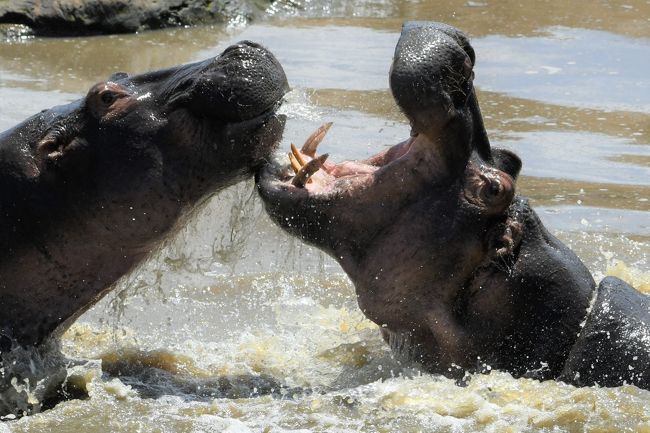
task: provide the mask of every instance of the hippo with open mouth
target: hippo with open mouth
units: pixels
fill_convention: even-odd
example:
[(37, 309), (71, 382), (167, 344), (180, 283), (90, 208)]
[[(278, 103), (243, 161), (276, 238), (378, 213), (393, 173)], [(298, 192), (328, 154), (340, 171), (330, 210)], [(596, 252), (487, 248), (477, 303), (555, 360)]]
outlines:
[(588, 270), (575, 254), (547, 231), (525, 198), (514, 194), (521, 161), (512, 151), (490, 148), (473, 86), (475, 54), (465, 34), (446, 24), (415, 22), (406, 24), (398, 42), (390, 74), (391, 93), (411, 124), (411, 138), (367, 160), (334, 164), (315, 152), (329, 125), (320, 128), (299, 151), (293, 146), (290, 158), (293, 171), (271, 163), (258, 175), (258, 188), (269, 214), (282, 228), (323, 250), (337, 260), (356, 286), (358, 304), (365, 315), (378, 325), (394, 353), (424, 366), (428, 371), (453, 376), (494, 367), (521, 376), (543, 379), (557, 378), (579, 385), (615, 386), (627, 383), (650, 389), (650, 299), (616, 278), (606, 278), (598, 288)]
[(171, 234), (182, 218), (214, 192), (251, 175), (274, 149), (282, 135), (285, 119), (275, 113), (289, 87), (281, 65), (270, 52), (256, 43), (244, 41), (230, 47), (218, 56), (199, 62), (133, 76), (117, 72), (109, 80), (92, 86), (85, 97), (69, 104), (45, 110), (0, 135), (0, 349), (3, 356), (19, 347), (38, 346), (51, 336), (63, 332), (78, 316), (102, 297), (113, 283), (145, 258), (163, 239)]

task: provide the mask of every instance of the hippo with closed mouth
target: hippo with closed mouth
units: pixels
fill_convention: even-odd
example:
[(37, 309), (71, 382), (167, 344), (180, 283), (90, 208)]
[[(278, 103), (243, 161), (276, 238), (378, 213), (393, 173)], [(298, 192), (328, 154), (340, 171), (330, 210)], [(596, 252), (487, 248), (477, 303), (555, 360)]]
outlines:
[(18, 347), (38, 346), (51, 336), (63, 332), (78, 316), (102, 297), (114, 282), (140, 262), (177, 227), (182, 218), (214, 192), (251, 175), (274, 149), (283, 132), (285, 118), (275, 113), (289, 87), (282, 67), (270, 52), (256, 43), (244, 41), (230, 47), (218, 56), (199, 62), (133, 76), (121, 72), (91, 87), (86, 96), (74, 102), (45, 110), (0, 135), (0, 349), (4, 355)]
[(616, 278), (606, 278), (598, 287), (579, 257), (547, 231), (527, 200), (514, 192), (522, 162), (512, 151), (490, 148), (473, 85), (475, 54), (466, 35), (453, 27), (438, 23), (406, 23), (396, 48), (390, 75), (391, 93), (411, 124), (411, 138), (367, 160), (334, 164), (315, 152), (329, 125), (323, 127), (308, 139), (301, 151), (292, 147), (291, 171), (278, 164), (270, 164), (258, 174), (258, 188), (270, 217), (287, 231), (316, 246), (335, 258), (353, 281), (361, 311), (378, 326), (394, 353), (421, 364), (429, 371), (453, 377), (490, 366), (513, 374), (541, 379), (559, 378), (574, 384), (615, 386), (627, 383), (650, 389), (650, 299)]

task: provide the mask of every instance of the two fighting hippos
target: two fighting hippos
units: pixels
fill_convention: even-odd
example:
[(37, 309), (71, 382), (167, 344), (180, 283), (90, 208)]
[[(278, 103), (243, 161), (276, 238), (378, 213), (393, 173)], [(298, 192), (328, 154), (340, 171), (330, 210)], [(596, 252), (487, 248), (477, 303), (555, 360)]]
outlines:
[(328, 128), (320, 128), (300, 150), (293, 148), (290, 167), (268, 161), (282, 136), (285, 119), (276, 113), (289, 86), (281, 66), (269, 51), (254, 43), (244, 41), (205, 61), (135, 76), (119, 73), (92, 87), (82, 100), (43, 111), (0, 135), (0, 348), (3, 358), (19, 348), (38, 346), (56, 337), (179, 226), (190, 211), (216, 191), (254, 174), (268, 214), (285, 230), (333, 256), (354, 283), (360, 308), (379, 328), (396, 356), (419, 363), (425, 370), (454, 377), (456, 370), (477, 371), (484, 364), (520, 376), (561, 380), (578, 385), (618, 386), (627, 383), (650, 389), (650, 299), (619, 279), (607, 277), (598, 286), (577, 256), (546, 230), (526, 199), (514, 193), (521, 160), (509, 150), (491, 148), (473, 86), (475, 55), (467, 37), (454, 27), (438, 23), (415, 22), (404, 25), (390, 72), (390, 88), (398, 105), (411, 124), (410, 138), (367, 160), (332, 163), (316, 149)]

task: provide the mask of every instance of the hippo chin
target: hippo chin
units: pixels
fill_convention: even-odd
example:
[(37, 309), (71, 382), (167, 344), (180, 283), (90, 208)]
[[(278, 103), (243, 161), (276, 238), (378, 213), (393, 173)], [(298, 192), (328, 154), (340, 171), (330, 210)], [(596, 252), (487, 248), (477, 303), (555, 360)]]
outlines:
[(251, 174), (274, 149), (283, 132), (284, 118), (275, 114), (288, 88), (284, 71), (272, 54), (257, 44), (246, 41), (230, 47), (217, 57), (200, 62), (134, 76), (119, 72), (105, 82), (94, 85), (83, 99), (45, 110), (0, 135), (0, 296), (3, 302), (0, 317), (0, 348), (5, 354), (15, 348), (39, 345), (51, 335), (60, 333), (85, 310), (103, 296), (113, 283), (137, 264), (173, 231), (179, 220), (210, 194)]
[(269, 165), (258, 175), (258, 187), (270, 217), (289, 232), (322, 249), (337, 260), (354, 283), (359, 305), (366, 316), (380, 326), (383, 336), (395, 353), (422, 364), (427, 370), (451, 376), (486, 366), (541, 379), (559, 378), (580, 385), (598, 384), (611, 386), (629, 383), (650, 388), (649, 299), (618, 279), (608, 278), (597, 289), (593, 278), (577, 256), (546, 230), (526, 199), (515, 195), (515, 184), (522, 162), (510, 151), (490, 148), (473, 86), (475, 55), (466, 35), (444, 23), (406, 23), (395, 52), (389, 80), (394, 98), (412, 125), (411, 138), (367, 160), (332, 164), (314, 151), (327, 128), (318, 131), (291, 157), (295, 175), (278, 165)]

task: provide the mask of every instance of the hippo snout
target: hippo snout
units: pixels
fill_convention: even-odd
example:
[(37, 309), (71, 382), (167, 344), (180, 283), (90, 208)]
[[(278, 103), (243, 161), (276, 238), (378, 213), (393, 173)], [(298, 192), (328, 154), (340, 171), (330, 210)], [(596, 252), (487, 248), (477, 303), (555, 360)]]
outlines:
[(242, 41), (229, 47), (220, 55), (204, 64), (191, 89), (192, 99), (191, 109), (196, 112), (208, 113), (212, 116), (224, 122), (236, 122), (249, 120), (264, 114), (276, 107), (278, 102), (289, 89), (286, 76), (279, 62), (267, 49), (256, 43), (248, 41)]
[(472, 90), (474, 55), (465, 35), (459, 31), (441, 23), (430, 23), (426, 25), (415, 22), (406, 24), (396, 48), (390, 75), (390, 87), (397, 103), (409, 119), (415, 132), (425, 132), (435, 125), (442, 125), (451, 118), (454, 110), (466, 105)]

